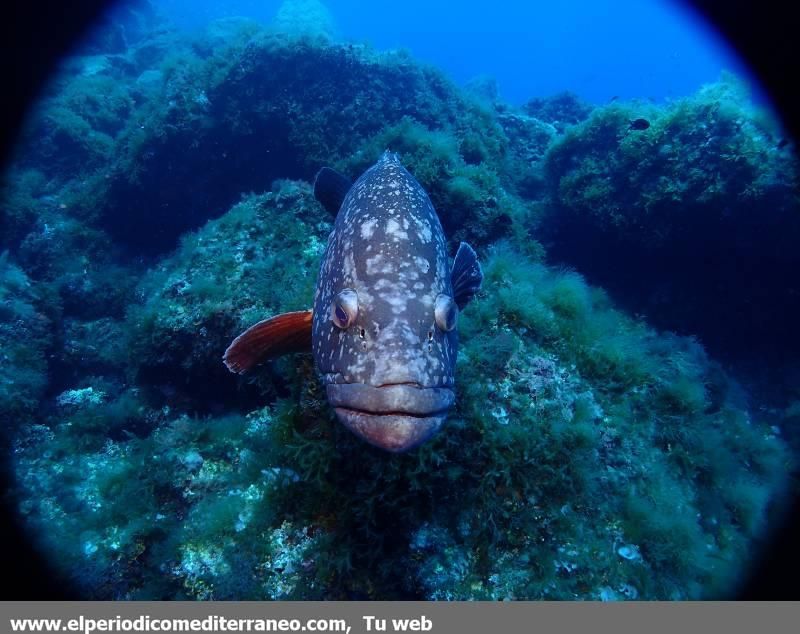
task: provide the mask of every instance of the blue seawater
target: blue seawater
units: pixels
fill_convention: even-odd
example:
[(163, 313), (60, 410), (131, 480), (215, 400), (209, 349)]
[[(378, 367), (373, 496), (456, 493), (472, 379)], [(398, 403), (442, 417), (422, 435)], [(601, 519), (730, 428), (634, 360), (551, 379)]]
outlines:
[[(746, 68), (721, 37), (689, 7), (680, 2), (657, 0), (642, 2), (634, 0), (568, 0), (564, 2), (531, 2), (509, 1), (493, 5), (476, 0), (457, 3), (411, 0), (395, 6), (346, 0), (331, 0), (327, 3), (341, 37), (369, 42), (379, 49), (407, 48), (416, 59), (433, 64), (460, 84), (485, 74), (496, 80), (501, 98), (516, 105), (536, 96), (549, 95), (568, 90), (588, 101), (602, 105), (612, 99), (650, 99), (658, 102), (691, 94), (703, 84), (715, 81), (724, 69), (746, 76)], [(220, 2), (205, 0), (191, 3), (191, 11), (184, 0), (161, 0), (160, 4), (178, 27), (188, 30), (201, 29), (212, 19), (241, 14), (268, 25), (282, 2), (243, 0)]]
[[(800, 296), (795, 273), (800, 265), (797, 151), (746, 65), (689, 8), (667, 1), (445, 2), (362, 3), (349, 0), (137, 0), (116, 4), (64, 60), (29, 115), (0, 191), (0, 405), (18, 520), (61, 584), (83, 597), (99, 599), (575, 599), (608, 600), (723, 598), (736, 591), (796, 489), (800, 415)], [(283, 356), (240, 378), (225, 368), (221, 355), (234, 337), (263, 318), (310, 307), (333, 218), (313, 197), (314, 176), (327, 164), (353, 180), (390, 148), (427, 191), (455, 255), (460, 240), (474, 246), (485, 273), (481, 292), (458, 316), (457, 402), (440, 434), (414, 451), (396, 455), (368, 446), (337, 423), (308, 353)]]

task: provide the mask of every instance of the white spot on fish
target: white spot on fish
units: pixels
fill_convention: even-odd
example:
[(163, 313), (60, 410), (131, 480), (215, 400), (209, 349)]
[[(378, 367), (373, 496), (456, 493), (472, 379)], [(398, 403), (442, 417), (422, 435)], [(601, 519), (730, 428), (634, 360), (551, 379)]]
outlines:
[(408, 239), (408, 235), (406, 231), (402, 230), (399, 223), (392, 218), (388, 220), (386, 224), (385, 231), (387, 236), (392, 236), (396, 240), (404, 240)]
[(430, 269), (430, 262), (426, 258), (419, 256), (414, 256), (414, 262), (419, 269), (424, 274), (428, 273)]
[(411, 216), (416, 226), (417, 234), (421, 242), (426, 244), (430, 242), (432, 237), (432, 234), (430, 226), (428, 222), (419, 218), (415, 216)]
[(380, 274), (390, 274), (394, 272), (394, 267), (392, 262), (384, 257), (383, 253), (377, 253), (376, 255), (366, 259), (366, 272), (368, 276), (372, 276)]
[(363, 223), (361, 226), (361, 237), (366, 240), (371, 239), (375, 229), (378, 222), (376, 218), (371, 218)]

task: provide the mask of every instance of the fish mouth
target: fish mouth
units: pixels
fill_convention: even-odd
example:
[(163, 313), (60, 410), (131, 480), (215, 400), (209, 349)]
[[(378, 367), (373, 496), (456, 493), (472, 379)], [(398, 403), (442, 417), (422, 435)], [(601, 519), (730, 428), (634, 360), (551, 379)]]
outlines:
[(404, 383), (377, 387), (364, 384), (328, 384), (327, 389), (328, 399), (335, 411), (340, 422), (358, 436), (373, 445), (391, 452), (399, 453), (415, 448), (431, 437), (439, 430), (455, 400), (453, 389), (441, 387), (421, 387), (414, 384)]

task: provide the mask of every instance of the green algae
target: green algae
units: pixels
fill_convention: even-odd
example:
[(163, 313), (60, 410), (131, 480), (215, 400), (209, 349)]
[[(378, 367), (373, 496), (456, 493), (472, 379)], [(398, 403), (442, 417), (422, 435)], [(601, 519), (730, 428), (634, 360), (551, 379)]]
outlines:
[[(291, 378), (291, 396), (245, 416), (172, 419), (168, 407), (156, 414), (149, 435), (109, 441), (104, 427), (121, 416), (93, 403), (53, 424), (52, 431), (22, 452), (23, 487), (45, 487), (29, 498), (53, 499), (56, 508), (27, 510), (34, 524), (47, 520), (55, 547), (75, 531), (90, 531), (92, 556), (106, 574), (116, 574), (115, 597), (152, 597), (156, 591), (197, 598), (344, 598), (356, 592), (375, 598), (419, 596), (450, 599), (597, 598), (605, 585), (632, 587), (640, 598), (694, 598), (725, 590), (751, 539), (763, 534), (767, 501), (784, 480), (789, 454), (772, 432), (723, 398), (712, 406), (705, 395), (711, 365), (696, 343), (656, 333), (619, 312), (573, 272), (555, 272), (505, 249), (491, 256), (485, 265), (487, 283), (472, 309), (462, 315), (463, 351), (458, 360), (458, 405), (441, 435), (412, 454), (393, 457), (363, 444), (335, 423), (306, 364), (286, 368)], [(66, 458), (64, 469), (91, 473), (65, 500), (62, 481), (30, 481), (32, 474), (46, 472), (47, 461)], [(529, 324), (519, 307), (535, 300), (558, 316), (559, 335), (550, 339)], [(606, 356), (622, 332), (628, 341), (624, 362), (611, 373)], [(202, 240), (187, 241), (200, 251), (213, 231), (241, 226), (221, 219), (207, 227)], [(169, 567), (170, 583), (159, 591), (150, 580), (156, 565)], [(63, 506), (86, 507), (94, 518), (85, 527)], [(518, 287), (514, 302), (502, 298), (502, 291), (533, 275), (536, 285)], [(634, 543), (639, 554), (634, 562), (621, 558), (616, 549)], [(98, 453), (74, 453), (94, 434)], [(150, 301), (195, 302), (189, 293)], [(679, 400), (700, 406), (677, 407), (675, 394), (688, 389), (692, 394)], [(152, 527), (142, 528), (145, 517), (162, 517)], [(190, 260), (185, 247), (172, 265)], [(82, 570), (80, 551), (68, 563)], [(95, 596), (104, 596), (102, 586), (85, 588)], [(242, 214), (241, 206), (231, 210), (232, 220)]]
[[(696, 94), (661, 105), (642, 102), (616, 102), (593, 110), (584, 121), (566, 130), (550, 147), (543, 165), (552, 203), (539, 227), (552, 237), (551, 255), (592, 273), (593, 281), (610, 290), (633, 311), (643, 313), (658, 327), (699, 334), (714, 353), (738, 361), (742, 357), (769, 358), (781, 374), (794, 361), (785, 352), (796, 347), (797, 329), (781, 316), (798, 310), (791, 277), (798, 264), (795, 244), (800, 231), (797, 157), (779, 143), (783, 133), (768, 111), (751, 103), (745, 85), (733, 75), (723, 74), (719, 81), (701, 88)], [(630, 121), (644, 116), (651, 124), (646, 130), (630, 129)], [(638, 275), (622, 276), (619, 271), (636, 267)], [(783, 308), (767, 316), (763, 309), (769, 305)]]

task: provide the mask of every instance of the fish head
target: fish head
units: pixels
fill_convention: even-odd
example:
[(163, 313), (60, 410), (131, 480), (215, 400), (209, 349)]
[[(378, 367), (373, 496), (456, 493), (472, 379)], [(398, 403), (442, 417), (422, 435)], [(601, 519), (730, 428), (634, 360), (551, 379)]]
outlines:
[(454, 402), (455, 365), (458, 345), (457, 323), (458, 307), (454, 299), (444, 234), (440, 222), (424, 189), (391, 152), (387, 152), (355, 182), (342, 203), (321, 265), (313, 308), (312, 351), (329, 400), (340, 422), (364, 440), (387, 451), (402, 452), (418, 446), (439, 430)]

